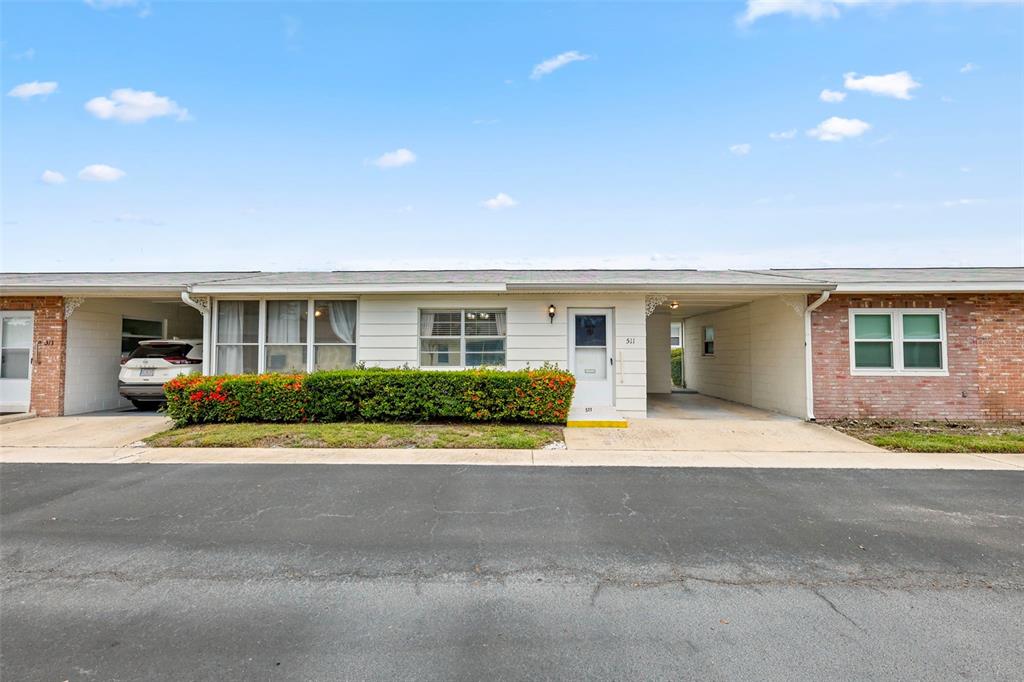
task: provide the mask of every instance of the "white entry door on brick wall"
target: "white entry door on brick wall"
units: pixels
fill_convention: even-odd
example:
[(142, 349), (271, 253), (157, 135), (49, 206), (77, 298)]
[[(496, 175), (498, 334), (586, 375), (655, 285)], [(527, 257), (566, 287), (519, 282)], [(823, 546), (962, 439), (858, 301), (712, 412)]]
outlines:
[(0, 316), (0, 412), (25, 412), (29, 411), (33, 329), (33, 313), (29, 311), (1, 311)]

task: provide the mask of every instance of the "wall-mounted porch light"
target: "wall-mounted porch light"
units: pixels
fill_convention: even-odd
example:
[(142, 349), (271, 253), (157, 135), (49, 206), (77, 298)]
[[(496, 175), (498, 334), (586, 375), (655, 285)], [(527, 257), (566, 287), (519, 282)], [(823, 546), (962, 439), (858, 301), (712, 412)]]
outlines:
[(672, 301), (670, 304), (670, 309), (675, 310), (679, 308), (679, 304), (678, 301)]
[(549, 320), (552, 325), (556, 312), (556, 306), (552, 304), (548, 306), (547, 312), (549, 316)]

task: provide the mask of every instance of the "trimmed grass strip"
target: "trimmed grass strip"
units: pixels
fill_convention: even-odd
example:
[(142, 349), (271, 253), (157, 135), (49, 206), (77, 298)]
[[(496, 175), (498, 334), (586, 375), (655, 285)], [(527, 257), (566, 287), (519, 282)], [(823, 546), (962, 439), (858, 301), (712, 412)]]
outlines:
[(884, 435), (877, 435), (870, 438), (870, 442), (877, 446), (892, 450), (911, 452), (954, 453), (1024, 453), (1024, 435), (1011, 433), (997, 434), (929, 434), (899, 431)]
[(563, 439), (562, 428), (553, 426), (493, 424), (429, 424), (344, 422), (340, 423), (284, 424), (248, 423), (195, 425), (171, 429), (144, 439), (149, 447), (241, 447), (360, 448), (411, 448), (440, 449), (461, 448), (538, 449)]

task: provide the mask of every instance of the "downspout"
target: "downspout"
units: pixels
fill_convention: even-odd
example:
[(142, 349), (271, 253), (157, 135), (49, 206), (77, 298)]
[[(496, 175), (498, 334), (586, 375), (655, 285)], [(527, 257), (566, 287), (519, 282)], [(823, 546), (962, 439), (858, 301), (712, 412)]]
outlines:
[(195, 309), (201, 313), (203, 328), (202, 334), (203, 342), (202, 375), (207, 375), (211, 374), (211, 355), (212, 351), (211, 338), (211, 320), (210, 299), (207, 297), (199, 297), (204, 300), (198, 301), (193, 299), (187, 290), (181, 292), (181, 300), (187, 305)]
[(805, 350), (805, 371), (806, 419), (814, 422), (813, 368), (812, 353), (812, 334), (811, 313), (829, 299), (831, 291), (825, 289), (817, 299), (805, 308), (804, 315)]

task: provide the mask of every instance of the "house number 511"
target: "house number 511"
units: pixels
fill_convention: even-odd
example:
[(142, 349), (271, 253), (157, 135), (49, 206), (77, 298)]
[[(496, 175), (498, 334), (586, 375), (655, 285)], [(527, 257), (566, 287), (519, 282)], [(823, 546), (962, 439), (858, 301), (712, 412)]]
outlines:
[(628, 345), (632, 345), (636, 344), (636, 337), (627, 337), (624, 342)]

